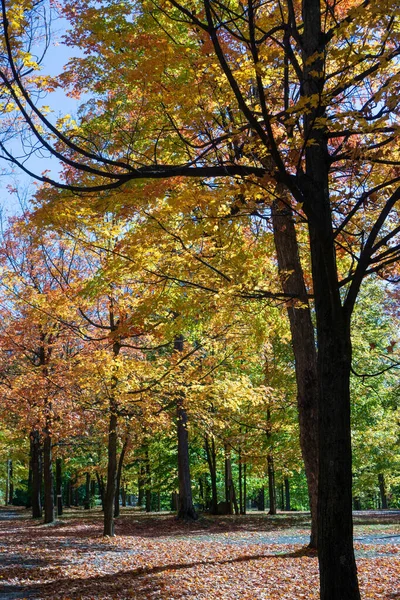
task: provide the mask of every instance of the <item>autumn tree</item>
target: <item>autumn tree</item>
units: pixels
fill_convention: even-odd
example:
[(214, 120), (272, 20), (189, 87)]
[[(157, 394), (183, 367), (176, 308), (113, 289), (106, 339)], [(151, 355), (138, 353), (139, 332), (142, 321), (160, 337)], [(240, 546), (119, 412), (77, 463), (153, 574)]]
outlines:
[[(286, 293), (299, 309), (311, 298), (316, 316), (319, 435), (318, 538), (322, 600), (359, 599), (352, 540), (350, 407), (351, 317), (364, 276), (377, 272), (389, 278), (399, 257), (397, 205), (400, 196), (397, 139), (397, 68), (399, 49), (397, 18), (388, 3), (324, 3), (319, 0), (299, 2), (216, 4), (206, 1), (183, 5), (175, 0), (155, 6), (149, 4), (103, 8), (83, 2), (67, 5), (66, 12), (74, 27), (69, 39), (87, 49), (91, 56), (76, 63), (64, 79), (77, 91), (90, 91), (99, 101), (89, 102), (78, 125), (64, 120), (57, 128), (35, 107), (20, 77), (21, 53), (15, 42), (26, 14), (10, 20), (3, 1), (3, 30), (8, 62), (1, 75), (12, 101), (39, 144), (60, 159), (66, 167), (62, 182), (43, 175), (38, 180), (73, 192), (112, 189), (137, 180), (185, 177), (242, 178), (231, 185), (230, 203), (234, 212), (260, 210), (264, 216), (284, 205), (296, 223), (297, 235), (306, 223), (312, 279), (304, 289), (296, 257), (297, 245), (294, 237), (291, 255), (286, 257), (286, 265), (294, 264), (300, 280)], [(313, 342), (308, 335), (308, 342), (295, 346), (297, 366)], [(2, 143), (4, 158), (32, 172)], [(292, 316), (292, 332), (297, 325)], [(37, 126), (31, 115), (42, 123)]]

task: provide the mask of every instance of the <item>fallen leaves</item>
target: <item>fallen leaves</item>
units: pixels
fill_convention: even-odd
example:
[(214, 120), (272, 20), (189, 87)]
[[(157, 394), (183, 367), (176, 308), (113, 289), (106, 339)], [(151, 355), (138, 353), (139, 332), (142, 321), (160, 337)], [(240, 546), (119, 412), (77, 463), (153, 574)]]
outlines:
[[(26, 518), (0, 521), (2, 543), (0, 550), (0, 597), (72, 600), (101, 600), (126, 598), (171, 600), (189, 598), (197, 600), (318, 600), (318, 563), (315, 554), (307, 550), (302, 542), (307, 531), (297, 519), (278, 520), (249, 516), (238, 519), (205, 519), (193, 525), (177, 523), (172, 515), (149, 516), (131, 512), (118, 520), (117, 537), (101, 538), (101, 520), (99, 513), (69, 515), (54, 527), (46, 528)], [(356, 544), (362, 598), (393, 599), (400, 588), (398, 577), (400, 570), (397, 541), (398, 527), (386, 524), (357, 530), (358, 540)]]

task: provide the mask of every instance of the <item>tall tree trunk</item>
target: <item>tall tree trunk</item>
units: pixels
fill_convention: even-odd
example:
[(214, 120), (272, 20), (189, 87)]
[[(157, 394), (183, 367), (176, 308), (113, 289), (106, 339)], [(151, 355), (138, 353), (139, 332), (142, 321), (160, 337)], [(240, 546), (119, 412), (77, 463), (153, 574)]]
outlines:
[(205, 447), (211, 482), (211, 498), (210, 513), (214, 515), (218, 515), (218, 503), (217, 484), (216, 461), (216, 456), (215, 441), (213, 437), (211, 437), (211, 444), (208, 434), (205, 437)]
[[(337, 273), (329, 187), (329, 170), (330, 162), (327, 133), (324, 127), (315, 127), (315, 121), (326, 118), (325, 106), (316, 104), (303, 114), (304, 139), (313, 141), (305, 146), (305, 176), (299, 179), (303, 197), (303, 207), (308, 219), (318, 349), (317, 370), (319, 389), (318, 424), (319, 434), (318, 521), (318, 553), (320, 573), (320, 600), (360, 600), (353, 544), (352, 499), (352, 467), (350, 409), (350, 382), (351, 360), (350, 320), (355, 298), (354, 293), (342, 305)], [(326, 47), (327, 41), (321, 26), (321, 0), (304, 0), (302, 4), (302, 14), (304, 26), (302, 40), (303, 80), (302, 95), (323, 98)]]
[(381, 472), (379, 475), (378, 473), (378, 482), (380, 493), (382, 509), (387, 509), (388, 507), (385, 482), (384, 476)]
[(60, 516), (63, 514), (63, 508), (62, 485), (62, 459), (57, 457), (56, 462), (56, 487), (57, 509), (57, 515)]
[[(184, 396), (182, 391), (177, 392), (177, 402), (176, 406), (177, 416), (178, 463), (179, 499), (179, 508), (177, 518), (185, 520), (196, 520), (198, 517), (193, 504), (192, 496), (189, 455), (188, 433), (187, 424), (187, 414), (184, 405)], [(184, 341), (181, 335), (174, 340), (174, 350), (177, 352), (183, 352), (183, 347)]]
[(267, 458), (268, 481), (269, 501), (269, 515), (276, 515), (277, 509), (276, 497), (275, 476), (273, 456), (272, 453), (268, 453)]
[(53, 479), (52, 452), (52, 440), (50, 430), (50, 423), (48, 421), (44, 430), (43, 453), (43, 467), (44, 489), (44, 523), (50, 523), (54, 521), (54, 502)]
[(111, 403), (111, 411), (109, 423), (108, 450), (107, 481), (104, 499), (104, 528), (103, 535), (105, 536), (114, 537), (114, 506), (116, 485), (117, 467), (117, 429), (118, 421), (113, 400)]
[(285, 493), (285, 509), (286, 511), (290, 511), (291, 510), (290, 499), (290, 492), (289, 479), (287, 478), (286, 477), (284, 481)]
[(38, 429), (32, 429), (29, 437), (30, 443), (30, 449), (32, 469), (32, 497), (31, 501), (32, 509), (32, 519), (39, 519), (42, 515), (42, 503), (41, 499), (42, 477), (42, 462), (40, 438), (40, 434)]
[(302, 266), (301, 265), (293, 216), (287, 192), (282, 186), (277, 186), (282, 198), (274, 203), (272, 209), (272, 217), (279, 272), (283, 291), (296, 297), (296, 301), (288, 305), (287, 311), (290, 325), (293, 351), (295, 359), (295, 371), (297, 387), (297, 399), (300, 439), (300, 445), (305, 468), (311, 515), (311, 526), (310, 547), (316, 548), (318, 536), (317, 527), (318, 467), (318, 404), (317, 357), (314, 330)]
[(116, 483), (115, 501), (114, 512), (114, 517), (117, 518), (120, 513), (120, 494), (121, 480), (123, 465), (124, 460), (129, 439), (130, 438), (126, 437), (123, 443), (118, 463)]

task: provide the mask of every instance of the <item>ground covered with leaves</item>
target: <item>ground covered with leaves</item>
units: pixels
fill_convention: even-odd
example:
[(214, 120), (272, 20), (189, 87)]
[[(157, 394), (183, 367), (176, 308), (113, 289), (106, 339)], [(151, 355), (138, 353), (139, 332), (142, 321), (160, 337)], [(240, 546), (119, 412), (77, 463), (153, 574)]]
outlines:
[[(27, 511), (0, 509), (0, 599), (47, 598), (92, 600), (127, 598), (172, 600), (186, 598), (201, 600), (225, 599), (256, 600), (310, 600), (318, 598), (318, 568), (316, 555), (306, 549), (309, 531), (308, 514), (282, 514), (272, 517), (262, 513), (236, 517), (204, 517), (194, 524), (177, 523), (173, 515), (148, 515), (127, 508), (117, 522), (115, 538), (102, 538), (102, 517), (99, 511), (68, 510), (56, 524), (46, 525), (30, 520)], [(400, 512), (356, 513), (355, 544), (362, 598), (400, 600)]]

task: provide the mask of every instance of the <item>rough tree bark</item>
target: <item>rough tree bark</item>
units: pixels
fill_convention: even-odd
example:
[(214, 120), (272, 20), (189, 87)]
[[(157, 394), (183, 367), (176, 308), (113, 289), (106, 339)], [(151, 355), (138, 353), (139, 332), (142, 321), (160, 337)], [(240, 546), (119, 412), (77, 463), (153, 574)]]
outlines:
[[(334, 239), (331, 216), (329, 185), (329, 156), (326, 130), (314, 127), (315, 120), (326, 116), (324, 106), (319, 105), (305, 113), (303, 119), (305, 140), (312, 138), (313, 143), (305, 146), (305, 176), (301, 180), (305, 212), (308, 218), (318, 348), (317, 369), (319, 389), (319, 454), (318, 499), (318, 553), (320, 573), (320, 600), (360, 600), (353, 544), (352, 503), (352, 466), (350, 414), (350, 380), (351, 358), (350, 323), (351, 310), (342, 307), (336, 267)], [(303, 93), (308, 96), (321, 97), (324, 85), (324, 61), (326, 40), (321, 27), (320, 0), (304, 0), (302, 5), (304, 27), (303, 44)]]
[(318, 539), (317, 526), (318, 466), (318, 398), (319, 392), (317, 380), (317, 354), (311, 312), (300, 259), (296, 234), (290, 200), (283, 186), (278, 186), (277, 191), (282, 197), (272, 205), (272, 215), (275, 245), (277, 254), (279, 272), (283, 291), (288, 294), (293, 295), (296, 299), (287, 309), (291, 332), (293, 352), (295, 359), (295, 371), (297, 387), (297, 399), (299, 423), (300, 443), (305, 469), (311, 514), (311, 524), (310, 547), (316, 548)]

